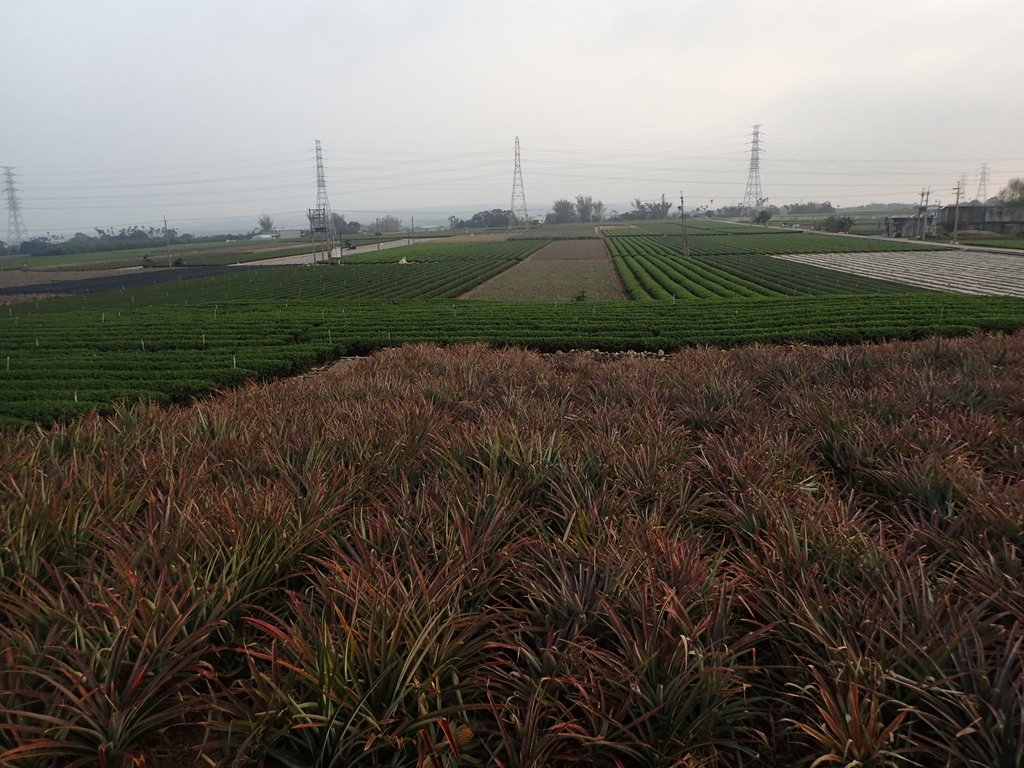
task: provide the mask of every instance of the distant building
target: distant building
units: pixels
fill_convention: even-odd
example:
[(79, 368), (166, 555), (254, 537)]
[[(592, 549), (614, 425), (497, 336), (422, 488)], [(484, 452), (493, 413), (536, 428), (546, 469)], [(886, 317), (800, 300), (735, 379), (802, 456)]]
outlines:
[(986, 203), (962, 203), (957, 214), (957, 207), (952, 205), (943, 208), (940, 215), (940, 221), (943, 228), (952, 232), (956, 217), (959, 216), (959, 232), (980, 231), (1003, 235), (1016, 235), (1024, 232), (1024, 206)]
[(884, 223), (886, 236), (896, 238), (914, 238), (931, 233), (935, 222), (933, 214), (928, 214), (922, 219), (922, 215), (916, 214), (915, 215), (886, 217)]
[(292, 228), (288, 229), (279, 229), (277, 236), (280, 239), (299, 239), (307, 235), (309, 231), (298, 228)]

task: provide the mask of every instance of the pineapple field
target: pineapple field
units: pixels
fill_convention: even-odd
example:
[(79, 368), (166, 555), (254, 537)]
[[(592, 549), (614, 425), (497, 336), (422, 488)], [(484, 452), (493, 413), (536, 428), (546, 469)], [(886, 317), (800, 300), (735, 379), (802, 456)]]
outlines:
[(413, 345), (383, 350), (339, 369), (277, 382), (245, 384), (188, 406), (124, 405), (51, 427), (0, 431), (0, 751), (4, 766), (563, 766), (1020, 765), (1024, 760), (1024, 336), (1018, 333), (847, 346), (690, 348), (671, 355), (581, 352), (551, 355), (514, 347)]

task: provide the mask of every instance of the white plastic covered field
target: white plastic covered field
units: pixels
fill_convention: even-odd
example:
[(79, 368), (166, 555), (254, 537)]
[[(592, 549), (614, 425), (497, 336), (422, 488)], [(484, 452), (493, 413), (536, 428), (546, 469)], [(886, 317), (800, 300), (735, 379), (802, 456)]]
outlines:
[(935, 251), (802, 254), (776, 255), (772, 257), (843, 271), (869, 277), (895, 281), (933, 289), (975, 294), (1024, 296), (1024, 255), (1008, 254), (976, 251), (939, 250)]

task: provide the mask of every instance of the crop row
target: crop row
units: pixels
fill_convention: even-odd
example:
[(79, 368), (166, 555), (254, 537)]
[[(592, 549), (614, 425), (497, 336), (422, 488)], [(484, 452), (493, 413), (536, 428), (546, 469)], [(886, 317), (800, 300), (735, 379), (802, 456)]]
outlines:
[(741, 255), (708, 255), (699, 258), (702, 262), (712, 265), (786, 295), (802, 295), (832, 293), (902, 293), (919, 291), (923, 289), (905, 283), (882, 279), (878, 277), (861, 276), (819, 265), (798, 264), (812, 269), (791, 269), (792, 265), (799, 262), (788, 262), (780, 258), (759, 254)]
[(456, 244), (423, 244), (401, 249), (408, 263), (400, 263), (393, 250), (385, 263), (347, 263), (314, 267), (307, 265), (242, 268), (216, 276), (124, 288), (97, 294), (87, 294), (37, 305), (42, 312), (62, 312), (69, 308), (115, 310), (155, 304), (186, 304), (235, 300), (280, 299), (381, 299), (448, 298), (456, 296), (512, 265), (544, 244), (541, 240), (510, 243)]
[(197, 391), (187, 382), (208, 382), (212, 388), (230, 385), (242, 378), (274, 376), (302, 370), (318, 362), (411, 342), (481, 342), (498, 345), (518, 345), (549, 351), (579, 348), (654, 350), (696, 345), (730, 346), (744, 343), (796, 341), (825, 343), (963, 333), (987, 329), (1011, 330), (1024, 327), (1024, 299), (922, 293), (751, 299), (740, 298), (715, 301), (616, 303), (571, 302), (558, 304), (416, 301), (263, 301), (184, 306), (154, 305), (114, 313), (92, 310), (57, 313), (32, 312), (0, 318), (0, 420), (19, 422), (50, 419), (80, 409), (82, 393), (103, 390), (110, 401), (139, 391), (152, 392), (157, 400), (171, 400)]
[(852, 275), (848, 273), (816, 267), (811, 268), (757, 254), (727, 257), (721, 256), (687, 257), (675, 250), (672, 242), (662, 237), (613, 238), (607, 241), (615, 263), (627, 289), (636, 300), (666, 300), (691, 298), (768, 297), (773, 296), (854, 293), (906, 292), (916, 290), (905, 285)]
[[(702, 220), (687, 219), (687, 241), (691, 255), (724, 254), (850, 253), (865, 252), (918, 251), (933, 249), (935, 247), (911, 240), (899, 239), (863, 238), (778, 228), (774, 229)], [(665, 238), (673, 245), (682, 242), (683, 234), (681, 223), (642, 223), (631, 227), (611, 227), (603, 229), (603, 234), (610, 239), (646, 236)]]
[(364, 263), (394, 263), (403, 258), (413, 263), (458, 261), (497, 258), (518, 260), (524, 258), (547, 242), (547, 239), (528, 238), (515, 240), (449, 243), (441, 239), (437, 242), (419, 243), (399, 248), (342, 255), (342, 261), (349, 264)]
[[(799, 253), (841, 253), (915, 251), (926, 250), (930, 247), (912, 241), (854, 237), (804, 232), (784, 232), (775, 234), (690, 235), (686, 240), (691, 255), (748, 254), (773, 255)], [(681, 247), (683, 237), (677, 234), (673, 236), (660, 235), (673, 247)]]
[(659, 299), (688, 298), (723, 298), (738, 297), (755, 298), (781, 294), (710, 265), (676, 254), (660, 239), (641, 237), (637, 238), (621, 238), (609, 241), (609, 246), (621, 270), (623, 265), (628, 264), (633, 277), (639, 282), (648, 297)]
[[(748, 225), (714, 220), (687, 218), (687, 232), (692, 235), (715, 234), (723, 235), (732, 234), (742, 235), (755, 234), (761, 235), (778, 233), (782, 234), (791, 233), (791, 230), (756, 227)], [(602, 227), (603, 234), (608, 237), (616, 237), (646, 235), (680, 236), (682, 231), (682, 221), (648, 222), (641, 221), (631, 225), (617, 226)]]

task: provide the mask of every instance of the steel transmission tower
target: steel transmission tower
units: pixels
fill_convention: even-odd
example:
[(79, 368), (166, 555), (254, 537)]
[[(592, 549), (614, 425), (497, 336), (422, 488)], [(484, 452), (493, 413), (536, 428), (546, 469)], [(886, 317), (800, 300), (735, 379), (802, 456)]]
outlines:
[(514, 173), (511, 203), (509, 214), (509, 232), (516, 230), (529, 229), (529, 223), (521, 168), (520, 149), (520, 143), (518, 135), (515, 139)]
[(12, 166), (3, 166), (4, 176), (4, 190), (7, 200), (8, 216), (7, 245), (12, 252), (18, 252), (26, 230), (22, 217), (17, 192), (14, 170)]
[(762, 195), (762, 191), (759, 167), (760, 154), (762, 150), (760, 144), (760, 124), (756, 124), (753, 129), (750, 160), (748, 178), (742, 208), (746, 212), (753, 212), (761, 208), (765, 200)]
[(985, 202), (987, 195), (987, 184), (989, 173), (989, 163), (983, 163), (980, 170), (978, 187), (976, 197), (977, 200), (981, 202)]
[(317, 194), (316, 207), (308, 211), (312, 237), (314, 246), (313, 260), (315, 264), (322, 253), (322, 260), (329, 261), (331, 257), (340, 257), (340, 251), (337, 247), (337, 234), (328, 198), (322, 157), (321, 142), (316, 139), (315, 144), (317, 184)]

